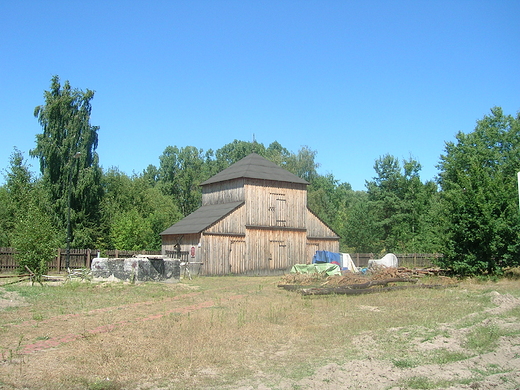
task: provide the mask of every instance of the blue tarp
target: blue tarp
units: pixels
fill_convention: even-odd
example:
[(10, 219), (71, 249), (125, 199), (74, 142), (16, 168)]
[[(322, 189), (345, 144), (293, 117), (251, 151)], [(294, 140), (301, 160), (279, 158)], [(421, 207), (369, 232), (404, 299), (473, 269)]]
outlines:
[(313, 264), (318, 263), (329, 263), (338, 265), (341, 268), (342, 267), (341, 254), (327, 251), (316, 251), (315, 255), (313, 257), (312, 262)]

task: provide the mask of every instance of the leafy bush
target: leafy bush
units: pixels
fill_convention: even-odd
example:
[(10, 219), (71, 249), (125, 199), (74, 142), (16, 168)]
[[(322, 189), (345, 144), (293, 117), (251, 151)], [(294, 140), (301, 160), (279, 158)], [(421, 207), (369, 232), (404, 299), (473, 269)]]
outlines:
[(41, 282), (41, 276), (47, 272), (48, 268), (48, 263), (54, 259), (56, 249), (59, 245), (58, 234), (49, 216), (35, 205), (30, 205), (26, 214), (17, 221), (13, 237), (13, 244), (16, 250), (15, 258), (18, 260), (21, 273), (26, 273), (28, 267), (35, 275), (36, 281)]
[(442, 190), (441, 197), (444, 208), (440, 222), (444, 227), (444, 245), (441, 265), (460, 275), (467, 276), (483, 274), (488, 275), (499, 275), (504, 267), (515, 267), (520, 265), (520, 219), (518, 213), (517, 174), (520, 155), (520, 115), (516, 118), (503, 114), (502, 109), (496, 107), (491, 110), (491, 114), (478, 121), (475, 130), (468, 134), (461, 132), (456, 136), (457, 142), (446, 142), (446, 152), (441, 157), (439, 181)]

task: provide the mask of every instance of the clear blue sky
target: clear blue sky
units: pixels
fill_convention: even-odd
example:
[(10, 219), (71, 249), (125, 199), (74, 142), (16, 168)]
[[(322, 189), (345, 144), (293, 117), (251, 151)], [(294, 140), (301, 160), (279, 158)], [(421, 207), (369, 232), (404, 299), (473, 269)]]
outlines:
[(43, 91), (49, 89), (51, 76), (59, 75), (62, 81), (69, 80), (74, 88), (95, 90), (91, 124), (100, 126), (98, 151), (103, 168), (115, 166), (128, 174), (139, 173), (150, 164), (159, 165), (159, 157), (168, 145), (189, 146), (215, 150), (236, 139), (250, 141), (254, 138), (267, 146), (275, 140), (294, 153), (305, 145), (316, 151), (321, 174), (331, 173), (341, 182), (349, 182), (355, 190), (365, 190), (365, 181), (374, 177), (373, 162), (387, 152), (400, 159), (412, 157), (422, 163), (421, 179), (432, 180), (446, 141), (453, 141), (457, 131), (470, 132), (492, 106), (501, 106), (507, 114), (515, 115), (520, 109), (520, 1), (423, 1), (232, 0), (180, 1), (28, 1), (2, 0), (0, 4), (0, 169), (6, 169), (15, 146), (25, 154), (36, 173), (39, 162), (27, 156), (41, 128), (33, 114), (34, 107), (43, 103)]

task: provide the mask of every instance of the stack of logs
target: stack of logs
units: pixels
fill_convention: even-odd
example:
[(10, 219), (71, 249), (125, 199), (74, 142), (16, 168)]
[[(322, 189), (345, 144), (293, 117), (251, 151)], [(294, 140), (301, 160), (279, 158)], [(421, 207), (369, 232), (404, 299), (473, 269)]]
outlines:
[[(330, 276), (325, 279), (321, 279), (318, 286), (316, 286), (317, 279), (315, 275), (300, 275), (296, 274), (286, 275), (283, 281), (277, 286), (290, 291), (296, 291), (305, 296), (310, 295), (326, 295), (333, 294), (356, 295), (416, 288), (443, 288), (449, 285), (453, 285), (452, 279), (441, 276), (442, 271), (438, 269), (410, 269), (402, 267), (394, 268), (379, 267), (370, 269), (366, 274), (356, 274), (348, 272), (340, 276)], [(427, 283), (420, 283), (420, 280), (426, 276), (436, 276), (437, 284)]]

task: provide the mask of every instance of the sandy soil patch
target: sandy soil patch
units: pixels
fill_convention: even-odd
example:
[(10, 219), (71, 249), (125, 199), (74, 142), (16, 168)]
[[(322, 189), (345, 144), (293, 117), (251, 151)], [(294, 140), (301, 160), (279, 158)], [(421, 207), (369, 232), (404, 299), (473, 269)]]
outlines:
[(2, 310), (10, 307), (27, 306), (27, 303), (26, 303), (24, 298), (20, 296), (17, 292), (11, 292), (5, 291), (5, 289), (4, 288), (0, 288), (0, 310)]
[[(389, 362), (370, 357), (351, 361), (342, 365), (334, 363), (319, 365), (313, 375), (297, 381), (291, 381), (261, 372), (257, 372), (257, 377), (226, 388), (238, 390), (316, 390), (356, 390), (360, 389), (381, 390), (400, 390), (416, 388), (422, 389), (429, 388), (448, 390), (464, 389), (495, 390), (520, 390), (520, 337), (516, 336), (500, 337), (497, 348), (492, 352), (479, 355), (451, 363), (421, 365), (408, 368), (400, 368)], [(439, 328), (442, 334), (426, 342), (414, 339), (413, 344), (417, 349), (432, 350), (447, 350), (451, 352), (468, 352), (464, 347), (465, 335), (476, 326), (485, 325), (493, 320), (493, 325), (501, 329), (516, 330), (520, 332), (520, 324), (513, 320), (488, 319), (486, 323), (479, 324), (466, 328), (460, 328), (459, 324), (440, 324)], [(485, 310), (491, 313), (498, 315), (520, 306), (520, 300), (508, 294), (503, 295), (495, 291), (489, 293), (497, 307)], [(358, 336), (355, 342), (364, 350), (366, 355), (377, 355), (378, 344), (375, 335), (369, 331)], [(421, 387), (418, 380), (429, 380), (433, 387)], [(359, 310), (378, 311), (377, 307), (359, 306)], [(444, 383), (457, 382), (457, 385), (435, 386), (432, 383)], [(277, 383), (277, 386), (266, 386), (265, 383)], [(467, 317), (479, 314), (474, 313)]]

